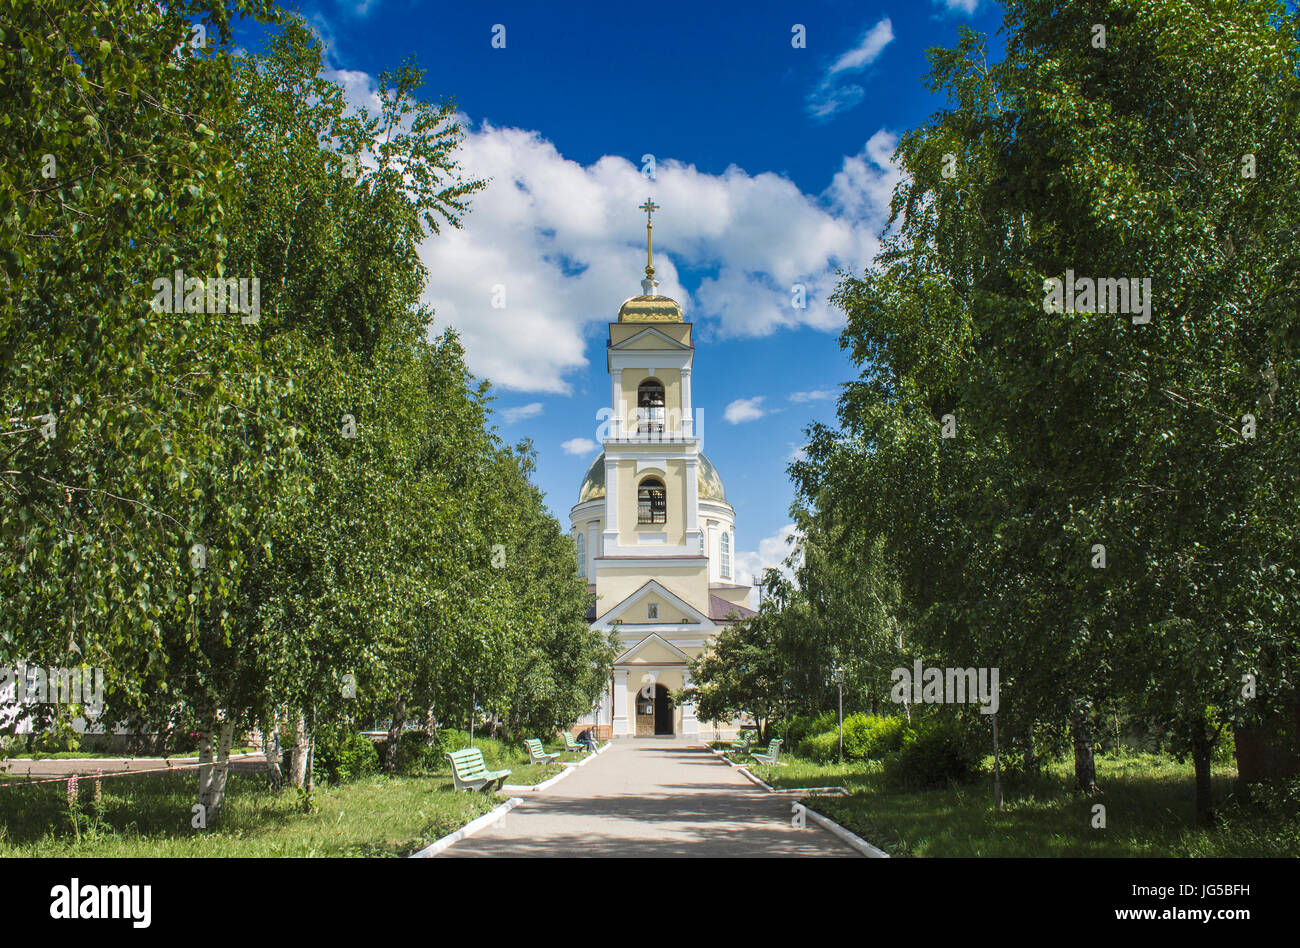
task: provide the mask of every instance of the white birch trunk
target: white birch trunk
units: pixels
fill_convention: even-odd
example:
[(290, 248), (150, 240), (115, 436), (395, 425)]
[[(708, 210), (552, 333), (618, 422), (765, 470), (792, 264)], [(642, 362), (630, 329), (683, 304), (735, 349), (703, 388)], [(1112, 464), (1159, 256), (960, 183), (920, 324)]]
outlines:
[(216, 765), (212, 777), (211, 793), (212, 803), (209, 809), (209, 819), (219, 813), (224, 803), (224, 797), (229, 768), (229, 756), (233, 733), (233, 720), (227, 720), (222, 724)]

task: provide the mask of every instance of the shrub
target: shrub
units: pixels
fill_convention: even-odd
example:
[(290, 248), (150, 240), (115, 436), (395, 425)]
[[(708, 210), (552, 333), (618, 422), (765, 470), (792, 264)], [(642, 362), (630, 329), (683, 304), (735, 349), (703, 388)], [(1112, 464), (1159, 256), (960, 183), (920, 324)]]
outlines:
[(845, 758), (858, 760), (881, 759), (901, 749), (906, 728), (906, 723), (903, 718), (891, 716), (878, 716), (866, 714), (854, 714), (843, 720)]
[(839, 736), (838, 729), (804, 738), (798, 745), (797, 750), (798, 755), (820, 763), (829, 763), (838, 760), (839, 750)]
[(315, 776), (324, 776), (329, 782), (336, 783), (375, 773), (379, 765), (379, 755), (372, 741), (362, 735), (342, 729), (336, 731), (325, 731), (317, 736), (313, 756), (313, 770)]
[(823, 712), (817, 715), (796, 715), (788, 721), (774, 729), (776, 736), (780, 736), (787, 747), (796, 748), (808, 737), (822, 734), (837, 726), (837, 712)]
[(960, 721), (929, 717), (904, 730), (900, 750), (884, 758), (884, 781), (889, 788), (897, 790), (942, 788), (953, 782), (968, 780), (977, 775), (982, 756)]
[[(440, 769), (445, 762), (443, 756), (447, 751), (459, 749), (455, 746), (445, 748), (442, 743), (448, 733), (453, 735), (459, 732), (438, 731), (438, 743), (431, 744), (427, 733), (422, 730), (403, 730), (399, 737), (396, 759), (396, 772), (405, 775), (422, 775), (432, 773)], [(464, 746), (468, 746), (467, 736)]]

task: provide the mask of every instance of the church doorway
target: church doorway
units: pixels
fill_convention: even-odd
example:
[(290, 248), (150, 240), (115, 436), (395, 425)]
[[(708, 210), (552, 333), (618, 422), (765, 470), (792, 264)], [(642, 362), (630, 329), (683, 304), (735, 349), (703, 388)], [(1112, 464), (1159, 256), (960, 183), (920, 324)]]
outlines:
[(654, 704), (654, 733), (658, 736), (671, 736), (673, 732), (673, 713), (668, 689), (660, 683), (656, 688)]
[(649, 691), (649, 683), (646, 688), (638, 692), (635, 700), (636, 708), (635, 735), (639, 737), (660, 736), (670, 736), (674, 733), (673, 710), (668, 690), (663, 684), (655, 684), (652, 697)]

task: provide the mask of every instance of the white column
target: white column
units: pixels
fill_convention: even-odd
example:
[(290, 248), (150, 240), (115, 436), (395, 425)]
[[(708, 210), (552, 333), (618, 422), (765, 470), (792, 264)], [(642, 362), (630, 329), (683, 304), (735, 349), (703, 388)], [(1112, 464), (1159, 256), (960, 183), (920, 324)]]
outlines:
[(718, 525), (711, 520), (708, 523), (708, 582), (713, 583), (718, 583)]
[(685, 458), (686, 500), (686, 544), (690, 552), (694, 553), (701, 544), (701, 535), (699, 519), (698, 472), (698, 457), (693, 455)]
[(615, 438), (623, 438), (624, 412), (621, 381), (623, 369), (613, 369), (611, 373), (611, 406), (613, 413), (611, 428), (611, 435)]
[(613, 713), (612, 732), (614, 736), (631, 734), (629, 723), (627, 704), (628, 700), (627, 685), (628, 669), (615, 669), (613, 673), (614, 682), (613, 689)]
[(619, 502), (618, 461), (610, 458), (606, 453), (605, 468), (605, 484), (606, 488), (605, 505), (606, 510), (603, 551), (615, 549), (620, 544), (619, 533)]
[(681, 374), (681, 404), (682, 418), (681, 433), (683, 437), (693, 437), (693, 414), (691, 388), (691, 368), (683, 368)]
[[(698, 723), (694, 704), (690, 702), (684, 702), (682, 706), (682, 731), (684, 736), (698, 736)], [(689, 672), (683, 671), (683, 689), (687, 688), (692, 684)]]

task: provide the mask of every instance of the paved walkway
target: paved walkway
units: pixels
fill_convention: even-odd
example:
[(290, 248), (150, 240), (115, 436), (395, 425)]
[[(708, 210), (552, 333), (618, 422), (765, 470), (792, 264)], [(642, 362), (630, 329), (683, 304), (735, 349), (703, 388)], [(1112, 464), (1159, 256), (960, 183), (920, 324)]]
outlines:
[(791, 827), (791, 799), (767, 793), (693, 741), (656, 739), (620, 739), (601, 755), (544, 792), (519, 794), (525, 801), (496, 823), (443, 851), (442, 857), (501, 856), (681, 857), (854, 856), (860, 855), (810, 820), (802, 830)]

